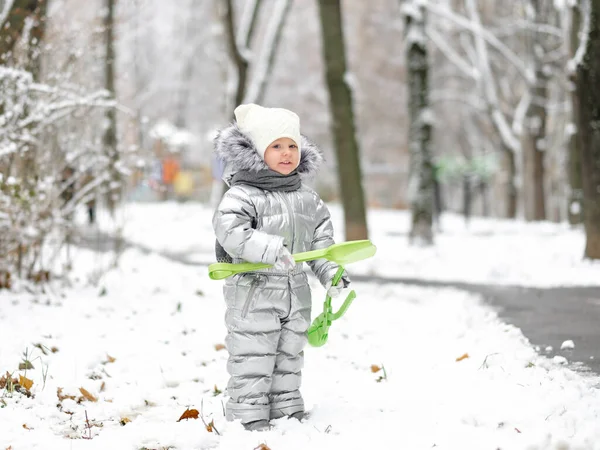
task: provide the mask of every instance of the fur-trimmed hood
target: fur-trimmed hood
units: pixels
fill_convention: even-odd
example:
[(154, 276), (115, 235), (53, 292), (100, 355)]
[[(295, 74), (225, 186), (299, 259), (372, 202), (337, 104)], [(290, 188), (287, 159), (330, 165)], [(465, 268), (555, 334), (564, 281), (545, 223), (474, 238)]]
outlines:
[[(241, 170), (245, 170), (257, 172), (264, 169), (268, 169), (268, 167), (258, 152), (251, 138), (241, 130), (235, 122), (220, 130), (214, 140), (214, 152), (217, 158), (221, 160), (224, 164), (223, 180), (228, 184), (232, 176), (237, 172)], [(296, 170), (303, 179), (315, 176), (323, 160), (323, 156), (316, 145), (303, 135), (302, 136), (300, 161)]]

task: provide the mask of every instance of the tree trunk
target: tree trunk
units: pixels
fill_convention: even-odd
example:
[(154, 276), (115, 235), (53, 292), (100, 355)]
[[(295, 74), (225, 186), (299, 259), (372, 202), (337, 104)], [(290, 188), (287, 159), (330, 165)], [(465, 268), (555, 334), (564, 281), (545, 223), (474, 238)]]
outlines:
[(45, 36), (47, 15), (47, 0), (37, 0), (38, 7), (33, 11), (33, 18), (34, 22), (29, 34), (28, 50), (27, 69), (32, 75), (34, 80), (38, 83), (40, 81), (41, 69), (41, 53)]
[(46, 0), (15, 0), (11, 8), (7, 15), (6, 20), (0, 26), (0, 64), (5, 64), (11, 59), (13, 50), (23, 31), (27, 17), (32, 16), (41, 5), (45, 8)]
[[(571, 123), (574, 125), (570, 127), (568, 155), (569, 185), (569, 189), (567, 211), (569, 223), (573, 225), (582, 223), (583, 203), (582, 172), (581, 161), (581, 148), (580, 135), (577, 127), (579, 122), (578, 117), (579, 110), (578, 97), (576, 90), (577, 79), (576, 70), (569, 74), (569, 80), (572, 85), (571, 89), (569, 93), (571, 101)], [(569, 43), (571, 57), (575, 56), (579, 43), (578, 35), (580, 31), (581, 23), (581, 15), (579, 5), (574, 5), (571, 9), (571, 25)]]
[[(30, 72), (34, 81), (39, 83), (41, 75), (41, 52), (45, 34), (47, 14), (47, 0), (38, 0), (37, 6), (31, 15), (33, 22), (28, 38), (27, 49), (27, 57), (25, 69)], [(29, 149), (23, 156), (21, 174), (23, 181), (23, 187), (29, 190), (34, 189), (39, 174), (38, 159), (38, 153), (39, 149), (37, 145), (31, 144)]]
[[(543, 38), (547, 38), (537, 30), (532, 28), (529, 33), (529, 40), (528, 51), (532, 70), (534, 74), (534, 82), (529, 88), (531, 101), (527, 109), (524, 124), (522, 139), (523, 165), (524, 207), (525, 219), (531, 221), (546, 220), (546, 207), (544, 181), (544, 162), (546, 150), (546, 121), (547, 117), (546, 106), (548, 99), (548, 76), (543, 69), (544, 64), (543, 59), (545, 55)], [(544, 0), (530, 0), (529, 5), (533, 13), (529, 19), (531, 23), (547, 23), (549, 16), (548, 7), (554, 7)]]
[(430, 147), (431, 127), (429, 104), (428, 69), (427, 51), (425, 37), (425, 11), (424, 7), (413, 1), (413, 7), (405, 17), (406, 55), (407, 78), (409, 94), (408, 105), (410, 124), (408, 133), (410, 157), (409, 190), (409, 199), (411, 206), (412, 218), (410, 236), (411, 242), (417, 241), (430, 246), (433, 242), (432, 224), (434, 201), (434, 181), (433, 164)]
[[(117, 131), (116, 108), (108, 108), (105, 114), (106, 122), (103, 139), (104, 151), (108, 160), (110, 177), (106, 184), (106, 198), (109, 211), (113, 213), (118, 202), (120, 201), (122, 193), (122, 182), (121, 175), (118, 169), (119, 157), (117, 145)], [(114, 24), (115, 4), (116, 0), (106, 0), (106, 8), (104, 20), (105, 34), (105, 88), (115, 100), (116, 99), (114, 65), (116, 60), (115, 54), (114, 37)]]
[[(230, 55), (233, 60), (237, 70), (237, 85), (234, 100), (234, 108), (242, 103), (246, 94), (248, 73), (249, 69), (248, 50), (253, 34), (256, 28), (257, 19), (262, 0), (256, 0), (251, 12), (251, 19), (247, 30), (242, 33), (236, 33), (235, 16), (234, 5), (232, 0), (227, 0), (226, 5), (227, 10), (224, 16), (227, 35), (227, 39)], [(231, 113), (233, 119), (233, 109)]]
[(256, 64), (251, 85), (249, 86), (245, 103), (255, 103), (262, 104), (270, 80), (284, 27), (292, 5), (292, 0), (280, 0), (274, 10), (267, 26), (266, 35), (260, 57)]
[(584, 56), (577, 68), (577, 87), (579, 98), (579, 130), (581, 138), (581, 148), (582, 176), (584, 199), (584, 223), (586, 234), (585, 258), (600, 259), (600, 100), (600, 0), (590, 0), (591, 8), (589, 29)]
[(503, 164), (506, 175), (505, 187), (506, 191), (506, 202), (505, 217), (511, 219), (517, 218), (518, 199), (516, 183), (517, 170), (514, 152), (510, 149), (503, 145)]
[(362, 178), (351, 91), (348, 84), (347, 71), (340, 0), (319, 0), (322, 41), (330, 108), (332, 119), (332, 125), (338, 165), (338, 173), (345, 220), (345, 234), (346, 240), (354, 240), (367, 239), (368, 235)]

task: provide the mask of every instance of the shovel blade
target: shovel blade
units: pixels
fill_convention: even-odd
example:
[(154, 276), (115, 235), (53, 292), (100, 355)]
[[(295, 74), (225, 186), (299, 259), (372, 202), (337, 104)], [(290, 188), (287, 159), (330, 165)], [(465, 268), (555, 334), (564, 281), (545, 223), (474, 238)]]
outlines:
[(310, 346), (317, 347), (323, 346), (327, 342), (329, 326), (325, 322), (324, 314), (322, 313), (315, 319), (309, 328), (307, 332), (308, 342)]
[(375, 255), (376, 251), (376, 246), (372, 244), (370, 240), (358, 240), (356, 241), (350, 241), (332, 245), (328, 249), (326, 259), (334, 262), (342, 266), (369, 258)]

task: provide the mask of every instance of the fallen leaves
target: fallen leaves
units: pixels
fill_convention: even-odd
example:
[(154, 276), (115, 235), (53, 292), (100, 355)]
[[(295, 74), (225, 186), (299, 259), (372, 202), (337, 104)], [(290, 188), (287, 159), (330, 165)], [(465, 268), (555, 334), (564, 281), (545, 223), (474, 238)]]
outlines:
[(468, 353), (464, 353), (464, 354), (457, 358), (456, 357), (456, 362), (459, 362), (468, 358), (469, 358), (469, 354)]
[(19, 363), (19, 367), (18, 365), (19, 370), (32, 370), (35, 368), (29, 360), (24, 360), (23, 362)]
[(224, 344), (218, 343), (220, 344), (215, 344), (214, 348), (215, 348), (216, 351), (220, 351), (225, 349), (226, 348)]
[(177, 422), (179, 422), (184, 419), (197, 419), (199, 418), (199, 414), (198, 410), (194, 409), (186, 409), (186, 410), (181, 416)]
[(79, 390), (84, 398), (89, 401), (92, 402), (97, 402), (98, 399), (90, 393), (85, 389), (81, 387)]
[(123, 419), (122, 417), (119, 423), (123, 426), (127, 425), (126, 424), (131, 422), (131, 420), (129, 418), (125, 417)]
[(255, 450), (271, 450), (267, 445), (263, 443), (258, 446), (253, 449)]
[(14, 378), (12, 378), (12, 376), (9, 372), (5, 372), (7, 373), (1, 377), (0, 378), (0, 389), (5, 389), (8, 385), (10, 391), (14, 385), (18, 384), (18, 380)]
[(63, 394), (63, 388), (59, 387), (57, 390), (57, 396), (60, 402), (66, 399), (73, 400), (79, 403), (83, 402), (85, 400), (92, 402), (97, 402), (98, 398), (93, 395), (85, 389), (81, 387), (79, 390), (82, 395), (78, 397), (74, 395)]
[(214, 424), (214, 418), (212, 421), (205, 425), (207, 431), (211, 433), (214, 432), (215, 429)]
[(114, 363), (116, 360), (117, 359), (107, 354), (107, 360), (104, 364), (110, 363)]
[(384, 380), (387, 380), (387, 374), (385, 368), (383, 365), (379, 366), (374, 364), (370, 366), (370, 369), (372, 373), (377, 373), (381, 371), (384, 373), (380, 376), (374, 381), (379, 382), (380, 382)]
[(34, 383), (33, 381), (21, 375), (19, 377), (19, 384), (25, 388), (26, 390), (30, 390), (32, 387)]
[(64, 395), (62, 394), (63, 390), (64, 389), (60, 387), (58, 388), (57, 389), (57, 396), (60, 402), (61, 402), (66, 399), (76, 400), (76, 396), (72, 395)]
[(30, 390), (34, 382), (19, 374), (19, 379), (13, 378), (9, 372), (5, 372), (7, 373), (0, 378), (0, 389), (5, 389), (9, 392), (17, 392), (24, 395), (28, 397), (34, 397)]

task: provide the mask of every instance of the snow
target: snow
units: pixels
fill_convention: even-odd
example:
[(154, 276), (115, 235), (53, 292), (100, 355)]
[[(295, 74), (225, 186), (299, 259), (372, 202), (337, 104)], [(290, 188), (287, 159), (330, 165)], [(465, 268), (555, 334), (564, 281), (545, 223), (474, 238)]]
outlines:
[(565, 340), (561, 345), (561, 350), (568, 349), (574, 349), (575, 347), (574, 341), (572, 340)]
[[(345, 316), (331, 326), (329, 342), (322, 348), (307, 348), (302, 391), (311, 416), (302, 423), (280, 418), (267, 433), (246, 432), (238, 422), (227, 423), (223, 416), (226, 352), (219, 349), (225, 336), (222, 282), (210, 281), (202, 262), (211, 262), (214, 242), (210, 210), (198, 204), (129, 204), (118, 214), (125, 224), (124, 237), (136, 244), (125, 249), (117, 269), (111, 269), (114, 255), (76, 248), (72, 285), (63, 292), (54, 284), (41, 294), (0, 291), (0, 374), (9, 371), (33, 380), (32, 399), (19, 394), (0, 393), (0, 449), (187, 449), (253, 449), (263, 444), (274, 450), (396, 448), (425, 449), (600, 449), (598, 378), (572, 370), (563, 356), (539, 356), (518, 328), (503, 322), (480, 298), (457, 289), (413, 287), (401, 284), (352, 283), (359, 296)], [(399, 211), (371, 210), (368, 223), (378, 252), (374, 258), (348, 267), (351, 274), (538, 286), (600, 283), (600, 265), (581, 261), (584, 241), (583, 230), (562, 224), (537, 224), (473, 218), (467, 227), (458, 216), (445, 215), (434, 248), (413, 248), (407, 246), (409, 215)], [(212, 421), (220, 434), (207, 432), (201, 419), (177, 421), (187, 408), (198, 410), (206, 423)], [(312, 277), (314, 317), (321, 307), (324, 291)], [(338, 237), (343, 236), (342, 213), (338, 205), (330, 205)], [(17, 371), (26, 350), (35, 369)], [(97, 403), (84, 399), (80, 387), (98, 399)], [(101, 215), (102, 230), (115, 227)], [(77, 218), (84, 223), (84, 210)]]

